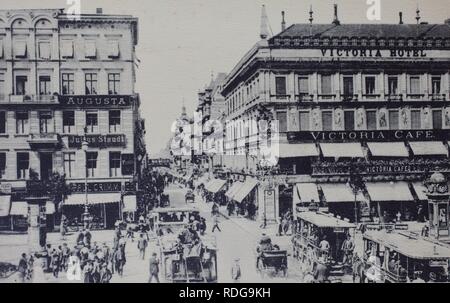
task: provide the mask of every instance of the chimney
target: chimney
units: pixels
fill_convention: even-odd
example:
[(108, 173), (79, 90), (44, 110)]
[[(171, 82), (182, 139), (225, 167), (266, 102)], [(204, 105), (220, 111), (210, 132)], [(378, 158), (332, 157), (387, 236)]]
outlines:
[(283, 32), (286, 28), (285, 15), (285, 13), (283, 10), (281, 13), (282, 16), (281, 29)]
[(103, 9), (101, 8), (96, 8), (96, 14), (102, 14), (103, 13)]
[(264, 40), (268, 38), (269, 34), (269, 29), (267, 13), (266, 12), (265, 5), (262, 5), (261, 16), (260, 36), (260, 38)]
[(338, 8), (337, 4), (334, 4), (334, 19), (332, 23), (332, 24), (336, 25), (340, 25), (340, 21), (338, 19)]
[(403, 21), (403, 13), (401, 12), (399, 12), (399, 24), (404, 24)]

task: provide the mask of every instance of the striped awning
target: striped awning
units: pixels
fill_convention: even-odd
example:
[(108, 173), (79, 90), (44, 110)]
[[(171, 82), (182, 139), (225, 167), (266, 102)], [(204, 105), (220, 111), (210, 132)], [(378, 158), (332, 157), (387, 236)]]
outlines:
[[(334, 184), (321, 184), (320, 186), (327, 202), (327, 203), (346, 202), (355, 202), (355, 196), (352, 189), (346, 184), (338, 183)], [(359, 191), (356, 196), (356, 201), (363, 201), (364, 199), (363, 195)]]
[(408, 183), (404, 182), (394, 182), (390, 183), (386, 182), (380, 182), (378, 183), (366, 183), (366, 187), (370, 197), (371, 201), (413, 201), (414, 199), (408, 185)]
[(352, 158), (356, 157), (359, 158), (363, 158), (364, 156), (362, 149), (361, 143), (320, 143), (320, 147), (322, 151), (324, 157), (337, 158)]
[[(121, 201), (121, 193), (117, 192), (119, 193), (89, 193), (88, 196), (88, 204), (98, 204), (117, 203)], [(70, 194), (64, 202), (64, 205), (84, 205), (86, 201), (85, 194)]]
[(244, 183), (240, 181), (235, 181), (225, 194), (225, 196), (231, 199), (234, 197), (234, 196), (240, 189), (243, 185)]
[(427, 192), (427, 188), (420, 182), (415, 182), (413, 183), (412, 183), (414, 190), (419, 200), (428, 200), (426, 193)]
[(0, 217), (8, 216), (10, 212), (11, 204), (11, 196), (9, 195), (4, 195), (0, 196)]
[(372, 155), (372, 156), (387, 157), (408, 157), (409, 155), (408, 151), (404, 143), (402, 142), (368, 142), (367, 145)]
[(24, 201), (14, 201), (11, 206), (10, 215), (17, 215), (24, 216), (28, 216), (28, 203)]
[(317, 185), (314, 183), (297, 183), (294, 189), (293, 198), (294, 205), (298, 204), (299, 203), (308, 203), (312, 202), (319, 203), (320, 201)]
[(239, 190), (240, 191), (237, 191), (233, 197), (233, 201), (234, 200), (238, 202), (241, 203), (245, 197), (247, 197), (252, 190), (258, 185), (258, 180), (257, 180), (253, 178), (246, 178), (245, 182), (244, 183)]
[(416, 155), (420, 156), (433, 155), (448, 155), (448, 151), (446, 146), (445, 146), (443, 142), (433, 141), (428, 141), (426, 142), (409, 142), (409, 144), (415, 156)]
[(137, 209), (137, 204), (136, 195), (128, 195), (123, 197), (123, 204), (124, 206), (122, 210), (124, 212), (135, 212)]

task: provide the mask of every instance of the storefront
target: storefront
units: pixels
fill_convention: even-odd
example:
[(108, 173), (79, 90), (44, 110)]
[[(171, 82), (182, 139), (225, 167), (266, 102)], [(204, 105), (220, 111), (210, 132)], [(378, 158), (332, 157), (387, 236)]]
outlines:
[[(120, 192), (113, 192), (109, 193), (88, 193), (87, 197), (88, 201), (88, 208), (91, 215), (93, 225), (99, 228), (112, 228), (117, 220), (122, 219), (121, 205), (122, 201)], [(68, 196), (64, 202), (63, 208), (63, 212), (70, 222), (76, 220), (81, 223), (82, 215), (84, 212), (86, 201), (86, 195), (81, 193), (75, 193)]]
[(378, 182), (376, 183), (366, 183), (367, 192), (370, 198), (372, 213), (376, 213), (382, 222), (391, 222), (397, 219), (397, 215), (400, 211), (401, 216), (401, 220), (405, 220), (408, 221), (412, 219), (417, 210), (417, 205), (414, 199), (409, 186), (407, 182)]
[(257, 192), (256, 188), (259, 182), (255, 179), (247, 176), (245, 180), (242, 184), (238, 190), (233, 194), (232, 200), (238, 203), (240, 212), (242, 214), (247, 214), (251, 218), (255, 218), (257, 214)]
[(226, 199), (224, 189), (226, 185), (227, 181), (226, 180), (218, 179), (212, 179), (206, 184), (205, 189), (208, 192), (212, 199), (222, 205), (226, 204)]
[(320, 187), (327, 205), (330, 212), (348, 220), (352, 222), (360, 222), (361, 213), (368, 213), (368, 206), (364, 197), (360, 191), (355, 196), (355, 194), (349, 185), (340, 183), (330, 183), (328, 184), (321, 184)]
[(293, 208), (294, 206), (293, 213), (296, 217), (298, 213), (311, 210), (318, 210), (319, 208), (324, 206), (321, 201), (316, 183), (297, 183), (293, 189)]

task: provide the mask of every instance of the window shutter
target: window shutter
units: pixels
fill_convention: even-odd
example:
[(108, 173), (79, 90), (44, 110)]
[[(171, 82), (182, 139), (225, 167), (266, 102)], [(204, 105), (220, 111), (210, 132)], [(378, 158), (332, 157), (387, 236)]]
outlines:
[(50, 59), (50, 43), (48, 42), (39, 42), (39, 57), (42, 59)]
[(88, 58), (95, 58), (96, 56), (96, 42), (93, 40), (89, 40), (85, 41), (85, 57)]
[(74, 54), (73, 41), (71, 40), (63, 40), (61, 44), (62, 44), (61, 49), (62, 47), (62, 54), (61, 54), (63, 58), (73, 58)]
[(14, 52), (15, 57), (22, 58), (26, 57), (27, 50), (27, 46), (26, 41), (15, 41)]
[(119, 47), (119, 42), (114, 40), (115, 41), (109, 41), (108, 44), (109, 55), (107, 56), (110, 58), (118, 58), (120, 54)]

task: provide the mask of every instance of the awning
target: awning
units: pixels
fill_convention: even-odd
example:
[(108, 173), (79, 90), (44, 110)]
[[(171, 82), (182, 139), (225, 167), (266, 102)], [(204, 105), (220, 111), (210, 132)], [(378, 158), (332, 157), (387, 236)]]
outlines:
[(123, 202), (124, 206), (122, 210), (124, 212), (134, 212), (137, 210), (137, 206), (136, 195), (128, 195), (123, 197)]
[(293, 201), (294, 205), (296, 205), (301, 202), (305, 203), (309, 203), (313, 201), (316, 203), (320, 203), (320, 199), (318, 193), (317, 185), (314, 183), (297, 183), (294, 190), (293, 197)]
[[(339, 183), (341, 184), (321, 184), (320, 186), (326, 199), (327, 203), (344, 202), (355, 202), (355, 196), (351, 188), (346, 184)], [(364, 199), (363, 195), (359, 191), (356, 197), (356, 201), (363, 201)]]
[(363, 158), (364, 157), (361, 145), (360, 143), (319, 143), (324, 157), (340, 158), (344, 157), (348, 158), (357, 157)]
[(389, 157), (408, 157), (409, 155), (408, 151), (404, 143), (402, 142), (368, 142), (367, 144), (372, 156)]
[(224, 187), (227, 181), (226, 180), (218, 179), (213, 180), (216, 181), (207, 189), (212, 193), (217, 193), (220, 189)]
[(391, 183), (383, 182), (378, 183), (366, 183), (366, 187), (370, 197), (372, 201), (414, 201), (413, 197), (408, 185), (406, 182), (395, 182)]
[[(121, 201), (121, 193), (89, 193), (88, 196), (88, 203), (91, 204), (97, 204), (116, 203)], [(64, 203), (64, 205), (84, 205), (85, 203), (85, 194), (72, 194), (67, 197), (67, 198)]]
[(247, 177), (243, 185), (235, 195), (234, 194), (233, 200), (237, 201), (237, 202), (241, 203), (245, 197), (247, 197), (252, 190), (258, 185), (258, 180), (257, 180), (253, 178), (249, 178)]
[(47, 201), (46, 204), (45, 208), (46, 210), (46, 215), (51, 215), (55, 213), (55, 211), (56, 211), (54, 202), (50, 201)]
[(234, 197), (234, 196), (240, 189), (243, 185), (244, 183), (240, 181), (235, 181), (225, 194), (225, 196), (231, 199)]
[(15, 215), (28, 216), (28, 206), (27, 202), (21, 201), (14, 201), (11, 206), (10, 215)]
[(301, 157), (306, 157), (319, 156), (319, 152), (317, 149), (316, 145), (313, 143), (306, 143), (302, 144), (280, 144), (279, 147), (279, 156), (280, 158)]
[(205, 184), (205, 190), (209, 190), (209, 188), (211, 188), (213, 186), (217, 179), (211, 179), (210, 181)]
[(421, 200), (428, 200), (427, 195), (426, 196), (427, 189), (422, 183), (418, 182), (413, 182), (415, 183), (412, 183), (414, 190), (416, 193), (420, 201)]
[(8, 216), (10, 212), (11, 202), (11, 196), (9, 195), (4, 195), (0, 196), (0, 217)]
[(443, 155), (447, 156), (448, 152), (447, 147), (442, 143), (444, 142), (432, 141), (426, 141), (428, 142), (422, 141), (424, 142), (409, 142), (409, 144), (414, 154), (415, 155), (419, 156), (424, 155)]

